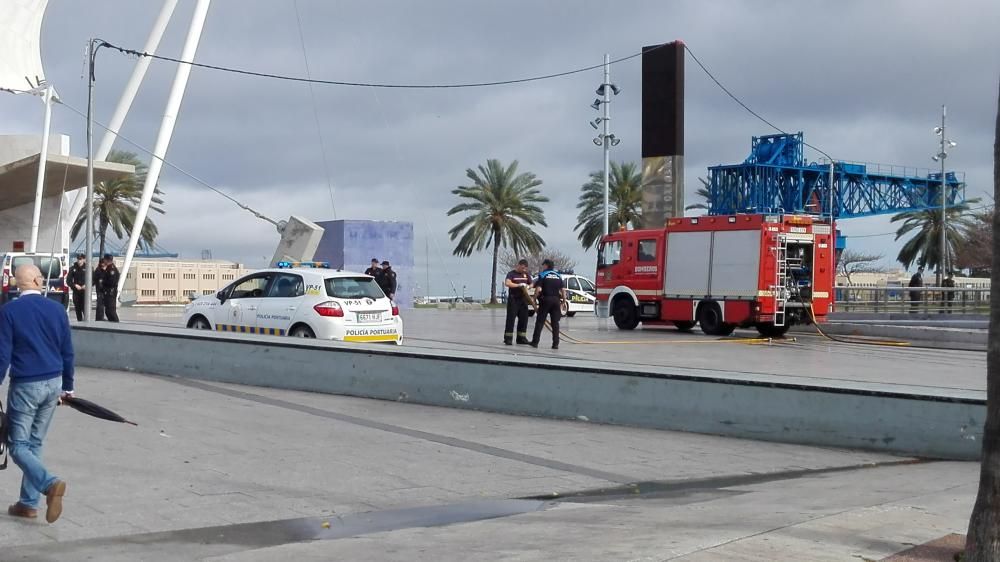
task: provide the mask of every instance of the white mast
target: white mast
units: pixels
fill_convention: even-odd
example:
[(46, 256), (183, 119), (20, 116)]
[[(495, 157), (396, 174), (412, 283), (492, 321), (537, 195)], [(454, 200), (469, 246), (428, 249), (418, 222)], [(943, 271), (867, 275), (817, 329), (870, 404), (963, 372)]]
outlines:
[[(108, 125), (108, 129), (105, 133), (94, 155), (95, 160), (105, 160), (129, 111), (150, 64), (152, 60), (150, 57), (139, 57), (127, 84)], [(145, 53), (155, 54), (161, 39), (176, 7), (178, 0), (164, 0), (163, 6), (151, 30), (144, 48)], [(63, 232), (69, 232), (84, 206), (87, 198), (86, 188), (77, 191), (67, 212), (63, 218)]]
[(48, 155), (52, 107), (54, 99), (54, 90), (50, 84), (46, 84), (42, 95), (45, 107), (42, 140), (38, 169), (30, 235), (29, 252), (33, 253), (37, 252), (37, 245), (40, 221), (41, 204), (43, 199), (44, 181)]
[[(118, 289), (120, 293), (125, 282), (148, 212), (162, 166), (170, 141), (191, 70), (191, 65), (181, 62), (178, 67), (170, 93), (145, 182), (141, 199), (130, 236)], [(181, 61), (192, 62), (195, 56), (211, 0), (198, 0), (181, 55)]]

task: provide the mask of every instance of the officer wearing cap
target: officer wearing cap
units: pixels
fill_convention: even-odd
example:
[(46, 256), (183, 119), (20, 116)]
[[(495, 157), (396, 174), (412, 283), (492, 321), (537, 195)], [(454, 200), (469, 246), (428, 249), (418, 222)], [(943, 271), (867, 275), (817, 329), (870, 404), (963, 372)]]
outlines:
[(561, 307), (566, 298), (565, 287), (560, 274), (556, 271), (552, 260), (546, 258), (543, 262), (544, 270), (540, 273), (534, 284), (536, 288), (536, 321), (531, 346), (537, 348), (539, 344), (541, 333), (547, 317), (549, 318), (553, 339), (552, 349), (559, 349), (559, 323), (561, 316)]
[(521, 344), (528, 344), (527, 333), (528, 313), (527, 288), (531, 281), (527, 260), (521, 259), (514, 270), (510, 271), (505, 278), (504, 284), (508, 291), (504, 340), (505, 345), (512, 345), (514, 336), (515, 318), (517, 322), (517, 334), (516, 343)]
[(117, 305), (118, 284), (120, 279), (120, 273), (115, 264), (112, 254), (105, 254), (99, 263), (94, 273), (94, 286), (97, 299), (96, 321), (103, 321), (106, 315), (108, 322), (120, 322), (116, 311)]
[(72, 292), (72, 300), (78, 322), (84, 320), (85, 302), (85, 288), (87, 272), (86, 256), (82, 253), (78, 253), (74, 264), (69, 268), (66, 281)]
[(377, 284), (380, 284), (379, 280), (382, 274), (382, 271), (379, 265), (377, 258), (372, 258), (370, 267), (364, 271), (365, 274), (371, 276), (375, 279)]
[(386, 260), (382, 262), (381, 275), (375, 279), (377, 283), (390, 300), (394, 300), (394, 296), (397, 289), (397, 283), (396, 272), (392, 270), (389, 262)]

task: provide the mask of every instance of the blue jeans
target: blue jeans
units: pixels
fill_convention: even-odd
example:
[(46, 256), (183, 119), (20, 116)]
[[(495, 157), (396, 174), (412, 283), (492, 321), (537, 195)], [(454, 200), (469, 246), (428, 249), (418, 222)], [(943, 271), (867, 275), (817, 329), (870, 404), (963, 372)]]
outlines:
[(34, 382), (20, 383), (11, 381), (8, 396), (8, 410), (10, 455), (14, 462), (23, 472), (19, 503), (25, 507), (38, 508), (40, 496), (58, 479), (47, 471), (41, 460), (43, 441), (56, 408), (61, 391), (61, 376), (51, 379)]

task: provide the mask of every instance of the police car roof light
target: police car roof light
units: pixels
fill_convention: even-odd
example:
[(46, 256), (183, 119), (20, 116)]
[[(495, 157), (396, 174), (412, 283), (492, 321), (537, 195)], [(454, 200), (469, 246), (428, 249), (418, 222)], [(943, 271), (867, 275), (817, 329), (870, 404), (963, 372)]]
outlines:
[(277, 268), (285, 269), (292, 268), (298, 268), (302, 267), (309, 268), (320, 268), (329, 269), (329, 262), (312, 261), (308, 262), (301, 262), (281, 261), (276, 264)]

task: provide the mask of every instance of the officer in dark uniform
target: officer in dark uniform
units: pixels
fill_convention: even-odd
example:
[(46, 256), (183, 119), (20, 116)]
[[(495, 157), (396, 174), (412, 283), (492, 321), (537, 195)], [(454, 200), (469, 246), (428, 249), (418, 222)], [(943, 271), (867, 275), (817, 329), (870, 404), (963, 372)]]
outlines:
[(117, 305), (118, 285), (120, 278), (120, 272), (115, 265), (113, 256), (105, 253), (95, 274), (94, 284), (97, 297), (97, 321), (104, 320), (105, 316), (109, 322), (120, 322), (116, 311)]
[(565, 288), (562, 278), (555, 269), (552, 260), (546, 259), (543, 263), (544, 270), (540, 273), (534, 285), (537, 289), (535, 295), (537, 304), (536, 313), (536, 321), (531, 346), (537, 348), (539, 344), (541, 333), (547, 317), (549, 318), (553, 337), (552, 349), (558, 349), (559, 343), (559, 323), (561, 315), (561, 306), (566, 298)]
[(504, 337), (504, 344), (512, 345), (514, 337), (515, 318), (517, 322), (517, 334), (516, 343), (521, 344), (528, 344), (527, 334), (528, 312), (528, 307), (526, 291), (531, 281), (527, 260), (521, 259), (514, 270), (510, 271), (505, 278), (504, 284), (508, 291), (506, 310), (506, 319)]
[(370, 267), (364, 271), (365, 274), (374, 277), (377, 284), (380, 277), (381, 277), (382, 271), (376, 258), (372, 258)]
[(84, 321), (85, 301), (85, 290), (87, 270), (86, 259), (85, 254), (79, 253), (76, 257), (76, 262), (69, 269), (66, 282), (69, 286), (72, 292), (72, 298), (74, 307), (78, 321)]
[(397, 289), (397, 283), (396, 272), (391, 269), (391, 264), (387, 261), (383, 261), (382, 264), (381, 275), (376, 281), (390, 300), (394, 300), (394, 296)]
[[(911, 304), (911, 313), (916, 313), (919, 309), (920, 303), (923, 299), (923, 293), (917, 289), (912, 291), (909, 291)], [(907, 287), (914, 288), (919, 288), (923, 287), (923, 280), (924, 266), (919, 266), (917, 271), (911, 278)]]
[(942, 285), (946, 290), (944, 291), (945, 305), (947, 309), (947, 313), (951, 313), (952, 304), (955, 297), (955, 286), (956, 286), (953, 273), (949, 272), (948, 276), (942, 281)]

